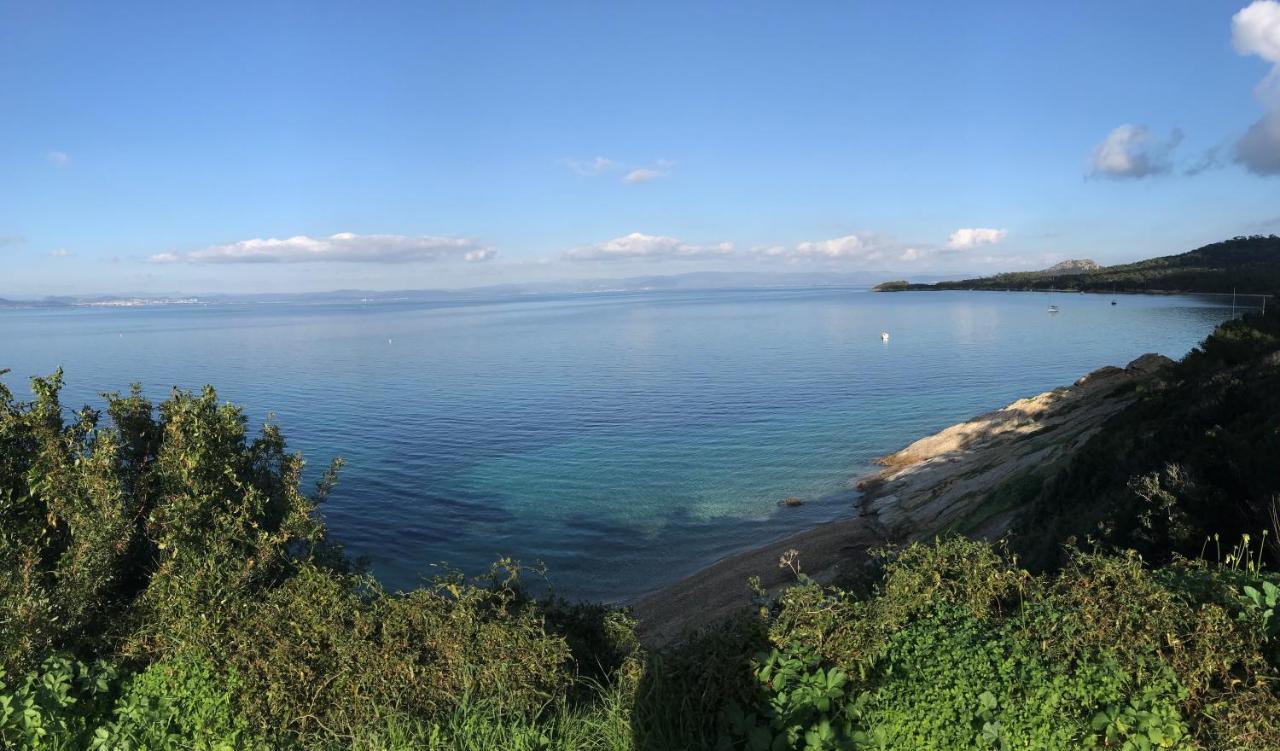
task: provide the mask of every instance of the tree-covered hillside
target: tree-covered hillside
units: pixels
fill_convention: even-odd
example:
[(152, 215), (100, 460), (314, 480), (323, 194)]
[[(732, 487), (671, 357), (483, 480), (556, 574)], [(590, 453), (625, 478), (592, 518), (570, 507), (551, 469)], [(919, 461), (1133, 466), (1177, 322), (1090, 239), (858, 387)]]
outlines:
[(877, 287), (879, 291), (930, 290), (1030, 290), (1055, 289), (1100, 292), (1211, 292), (1270, 293), (1280, 288), (1280, 237), (1255, 235), (1211, 244), (1185, 253), (1084, 271), (1072, 270), (1065, 273), (1052, 270), (1004, 273), (989, 277), (925, 284), (913, 284), (901, 281), (887, 282)]
[[(1019, 546), (1033, 563), (1052, 566), (1061, 560), (1060, 542), (1093, 538), (1112, 547), (1136, 549), (1149, 559), (1162, 563), (1175, 555), (1196, 557), (1213, 534), (1230, 541), (1280, 525), (1280, 316), (1273, 307), (1266, 316), (1254, 315), (1225, 323), (1183, 359), (1143, 386), (1136, 401), (1110, 421), (1077, 452), (1064, 470), (1044, 487), (1039, 497), (1023, 514)], [(1270, 542), (1272, 552), (1280, 552), (1274, 537)]]

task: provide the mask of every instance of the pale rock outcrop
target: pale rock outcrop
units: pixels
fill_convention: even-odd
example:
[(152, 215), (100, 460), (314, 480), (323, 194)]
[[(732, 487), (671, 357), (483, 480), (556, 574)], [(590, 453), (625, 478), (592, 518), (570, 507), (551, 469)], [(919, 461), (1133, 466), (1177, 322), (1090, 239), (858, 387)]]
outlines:
[(988, 536), (1002, 532), (1014, 509), (985, 508), (993, 491), (1010, 481), (1027, 478), (1024, 487), (1035, 487), (1035, 479), (1047, 476), (1099, 429), (1104, 421), (1131, 402), (1135, 391), (1121, 387), (1149, 378), (1171, 360), (1157, 354), (1145, 354), (1122, 369), (1110, 365), (1094, 371), (1069, 386), (1026, 398), (919, 440), (877, 461), (884, 468), (858, 480), (863, 513), (875, 517), (888, 529), (909, 536), (931, 535), (958, 524), (960, 531)]
[(784, 552), (796, 550), (804, 573), (825, 584), (867, 561), (869, 549), (885, 543), (926, 539), (950, 529), (977, 537), (992, 537), (1004, 532), (1024, 498), (1009, 489), (1036, 491), (1041, 480), (1054, 472), (1113, 415), (1133, 401), (1137, 383), (1154, 378), (1170, 359), (1147, 353), (1123, 368), (1101, 367), (1068, 386), (1025, 399), (948, 428), (878, 460), (883, 469), (859, 479), (861, 513), (723, 559), (685, 578), (631, 602), (644, 641), (655, 646), (666, 643), (688, 630), (704, 626), (750, 604), (749, 577), (759, 577), (761, 587), (773, 592), (794, 581), (794, 574), (777, 564)]

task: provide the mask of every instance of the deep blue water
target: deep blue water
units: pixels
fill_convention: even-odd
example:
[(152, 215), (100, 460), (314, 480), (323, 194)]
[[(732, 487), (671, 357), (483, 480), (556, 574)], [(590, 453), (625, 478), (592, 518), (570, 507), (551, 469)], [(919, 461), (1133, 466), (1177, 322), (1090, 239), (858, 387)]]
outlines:
[[(339, 486), (323, 510), (331, 528), (353, 554), (369, 555), (376, 573), (391, 587), (409, 587), (441, 561), (475, 574), (500, 555), (547, 564), (552, 585), (570, 597), (621, 599), (684, 575), (726, 554), (853, 511), (851, 481), (877, 457), (963, 418), (1072, 381), (1103, 364), (1122, 364), (1147, 351), (1180, 357), (1231, 313), (1220, 301), (1206, 298), (1139, 296), (1054, 295), (1061, 314), (1047, 315), (1044, 293), (871, 293), (860, 290), (816, 289), (649, 293), (437, 306), (416, 304), (246, 305), (0, 310), (0, 366), (14, 369), (3, 381), (24, 394), (26, 376), (66, 368), (66, 404), (97, 402), (96, 394), (141, 381), (152, 396), (210, 383), (259, 423), (271, 412), (317, 471), (334, 455), (348, 460)], [(777, 501), (792, 494), (809, 502), (801, 508), (778, 509)]]

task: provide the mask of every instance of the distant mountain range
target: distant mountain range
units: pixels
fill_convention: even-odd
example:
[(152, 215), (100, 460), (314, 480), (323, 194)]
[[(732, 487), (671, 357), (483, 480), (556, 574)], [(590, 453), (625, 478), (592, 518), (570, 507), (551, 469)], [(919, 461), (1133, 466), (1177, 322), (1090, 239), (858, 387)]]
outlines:
[(878, 291), (932, 290), (1030, 290), (1055, 289), (1106, 292), (1205, 292), (1280, 293), (1280, 237), (1261, 235), (1235, 238), (1201, 247), (1185, 253), (1112, 266), (1101, 266), (1090, 260), (1067, 261), (1041, 271), (1003, 273), (988, 277), (930, 283), (899, 281), (885, 282), (875, 286)]
[[(331, 302), (435, 302), (508, 299), (525, 297), (683, 290), (837, 287), (870, 287), (883, 278), (883, 273), (869, 272), (832, 273), (828, 272), (693, 272), (677, 275), (656, 275), (611, 279), (563, 280), (454, 289), (381, 290), (377, 291), (356, 289), (298, 293), (268, 293), (180, 295), (176, 294), (146, 294), (63, 296), (26, 300), (0, 299), (0, 308), (49, 308), (79, 306), (128, 307), (147, 305), (257, 303), (272, 302), (322, 303)], [(942, 275), (932, 275), (928, 280), (943, 279)]]
[(1180, 254), (1105, 267), (1090, 259), (1072, 259), (1040, 271), (1003, 273), (987, 277), (951, 280), (939, 275), (920, 276), (911, 281), (883, 282), (884, 272), (701, 272), (608, 279), (562, 280), (453, 289), (364, 290), (355, 289), (296, 293), (145, 294), (62, 296), (27, 299), (0, 299), (0, 308), (127, 307), (158, 305), (260, 303), (282, 302), (305, 303), (467, 302), (570, 295), (692, 290), (833, 287), (872, 287), (880, 291), (923, 290), (1030, 290), (1051, 289), (1130, 292), (1213, 292), (1280, 293), (1280, 236), (1237, 237)]

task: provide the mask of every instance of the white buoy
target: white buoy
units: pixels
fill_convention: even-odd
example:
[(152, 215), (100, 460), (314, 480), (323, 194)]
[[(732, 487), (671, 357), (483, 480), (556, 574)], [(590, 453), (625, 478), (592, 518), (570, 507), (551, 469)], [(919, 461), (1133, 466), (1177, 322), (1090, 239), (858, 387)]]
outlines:
[(880, 337), (882, 341), (888, 341), (890, 338), (890, 334), (887, 332), (881, 332)]

